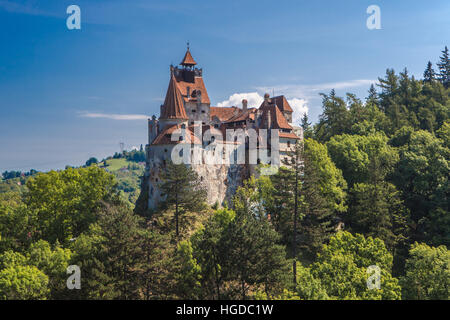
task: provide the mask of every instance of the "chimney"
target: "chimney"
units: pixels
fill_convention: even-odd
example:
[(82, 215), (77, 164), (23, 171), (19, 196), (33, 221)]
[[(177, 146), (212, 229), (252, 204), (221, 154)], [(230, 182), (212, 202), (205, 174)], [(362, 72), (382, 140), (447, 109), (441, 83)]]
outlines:
[(270, 96), (270, 94), (269, 93), (265, 93), (264, 98), (264, 103), (262, 103), (266, 106), (269, 105), (271, 101)]
[(244, 112), (248, 111), (247, 110), (247, 105), (248, 101), (245, 99), (243, 99), (242, 102), (242, 107)]

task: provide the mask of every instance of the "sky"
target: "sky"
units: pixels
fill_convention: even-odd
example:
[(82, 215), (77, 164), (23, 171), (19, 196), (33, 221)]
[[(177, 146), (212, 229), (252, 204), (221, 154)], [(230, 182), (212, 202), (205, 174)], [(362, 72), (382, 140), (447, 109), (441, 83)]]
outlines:
[[(119, 150), (121, 141), (127, 150), (147, 143), (147, 117), (158, 114), (168, 86), (170, 64), (178, 64), (183, 57), (189, 40), (192, 55), (203, 70), (203, 77), (213, 106), (239, 105), (244, 96), (249, 100), (249, 107), (257, 106), (265, 92), (286, 96), (295, 110), (294, 122), (306, 111), (314, 123), (321, 112), (320, 92), (327, 93), (334, 88), (340, 97), (351, 91), (364, 100), (371, 84), (384, 75), (387, 68), (393, 68), (398, 72), (406, 68), (419, 79), (428, 61), (436, 63), (445, 45), (450, 45), (450, 0), (420, 1), (402, 0), (290, 1), (276, 0), (240, 1), (101, 0), (0, 0), (0, 172), (7, 170), (39, 170), (62, 169), (67, 165), (80, 166), (91, 156), (101, 159)], [(81, 11), (81, 30), (69, 30), (66, 25), (68, 5), (77, 4)], [(366, 10), (372, 4), (380, 7), (381, 29), (369, 30), (366, 24), (369, 15)]]

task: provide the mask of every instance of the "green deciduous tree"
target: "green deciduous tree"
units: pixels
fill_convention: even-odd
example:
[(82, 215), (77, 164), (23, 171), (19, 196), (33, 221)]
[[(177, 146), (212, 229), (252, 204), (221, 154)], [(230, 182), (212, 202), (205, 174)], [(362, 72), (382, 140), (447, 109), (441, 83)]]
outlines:
[(30, 221), (30, 234), (37, 239), (45, 239), (53, 245), (57, 241), (64, 245), (68, 244), (70, 239), (78, 236), (83, 232), (87, 230), (90, 224), (96, 221), (98, 212), (102, 201), (113, 202), (118, 200), (115, 187), (116, 183), (112, 175), (97, 167), (73, 169), (70, 168), (59, 172), (51, 171), (47, 173), (41, 173), (27, 181), (28, 190), (24, 198)]
[[(391, 254), (387, 250), (383, 242), (379, 239), (375, 239), (358, 234), (353, 235), (348, 232), (340, 232), (331, 238), (329, 244), (323, 246), (323, 250), (319, 253), (317, 261), (311, 267), (312, 274), (315, 278), (320, 280), (327, 293), (331, 298), (342, 299), (400, 299), (400, 293), (401, 289), (398, 284), (398, 280), (392, 277), (391, 272), (393, 259)], [(367, 281), (370, 274), (366, 273), (369, 266), (376, 266), (380, 268), (380, 289), (369, 289), (367, 285)]]
[(410, 255), (406, 262), (406, 272), (404, 277), (402, 277), (401, 282), (403, 289), (403, 297), (406, 299), (429, 300), (450, 300), (450, 253), (445, 246), (431, 247), (425, 244), (414, 243), (409, 253)]
[(450, 150), (444, 146), (443, 141), (426, 131), (418, 131), (406, 133), (404, 138), (397, 140), (402, 140), (406, 142), (400, 149), (400, 160), (396, 168), (394, 176), (394, 181), (397, 186), (403, 193), (405, 204), (411, 211), (411, 218), (415, 224), (414, 231), (414, 239), (420, 241), (426, 241), (430, 244), (437, 245), (450, 245), (450, 219), (448, 213), (449, 209), (448, 192), (449, 184), (448, 180), (450, 169), (449, 159), (450, 157)]

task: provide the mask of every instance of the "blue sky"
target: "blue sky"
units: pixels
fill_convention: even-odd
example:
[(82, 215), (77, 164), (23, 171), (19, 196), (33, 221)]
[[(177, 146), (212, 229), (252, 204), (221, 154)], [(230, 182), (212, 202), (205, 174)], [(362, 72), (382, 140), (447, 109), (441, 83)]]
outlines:
[[(444, 45), (450, 45), (450, 2), (446, 0), (424, 1), (388, 0), (306, 1), (298, 0), (220, 1), (90, 0), (0, 1), (0, 170), (59, 169), (67, 165), (81, 165), (91, 156), (102, 158), (119, 150), (119, 143), (124, 142), (127, 149), (147, 143), (146, 116), (157, 114), (167, 88), (169, 77), (169, 64), (178, 64), (185, 52), (186, 42), (190, 41), (192, 54), (204, 71), (204, 79), (213, 105), (230, 105), (241, 99), (244, 93), (256, 99), (266, 92), (286, 95), (299, 111), (307, 110), (312, 120), (316, 121), (321, 111), (319, 92), (328, 92), (334, 87), (340, 96), (351, 91), (363, 99), (370, 85), (390, 67), (399, 72), (405, 67), (420, 78), (428, 60), (436, 62)], [(75, 4), (81, 8), (81, 30), (67, 30), (67, 6)], [(367, 30), (367, 6), (377, 4), (381, 10), (381, 30)]]

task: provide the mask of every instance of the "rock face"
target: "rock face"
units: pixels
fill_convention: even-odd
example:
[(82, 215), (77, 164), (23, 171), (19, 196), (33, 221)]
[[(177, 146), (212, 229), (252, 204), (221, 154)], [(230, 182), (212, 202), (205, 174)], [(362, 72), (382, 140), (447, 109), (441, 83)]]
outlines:
[(230, 204), (233, 196), (238, 188), (248, 176), (245, 165), (211, 165), (204, 164), (200, 165), (192, 165), (193, 170), (197, 172), (208, 192), (208, 197), (207, 201), (211, 205), (215, 204), (216, 202), (222, 205), (225, 204)]
[[(213, 205), (217, 203), (220, 205), (231, 205), (232, 198), (238, 187), (242, 185), (244, 180), (250, 176), (246, 165), (217, 165), (201, 164), (191, 166), (193, 170), (197, 173), (203, 185), (207, 191), (207, 201), (209, 205)], [(165, 166), (161, 163), (152, 165), (143, 177), (140, 197), (136, 206), (140, 212), (144, 212), (149, 209), (155, 209), (159, 202), (164, 199), (159, 192), (158, 185), (160, 182), (160, 175)]]

